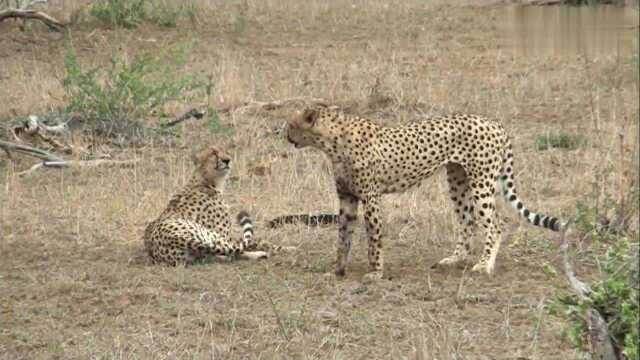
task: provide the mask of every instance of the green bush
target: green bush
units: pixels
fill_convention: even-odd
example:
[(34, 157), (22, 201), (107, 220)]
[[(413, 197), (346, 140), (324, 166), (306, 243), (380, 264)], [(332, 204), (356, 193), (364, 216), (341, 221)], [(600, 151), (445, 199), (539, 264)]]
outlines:
[(557, 148), (570, 150), (574, 150), (585, 145), (586, 145), (586, 139), (582, 136), (577, 134), (561, 133), (556, 134), (549, 134), (538, 136), (536, 140), (536, 150), (541, 151), (547, 150), (551, 148)]
[(121, 58), (113, 58), (104, 71), (98, 67), (87, 70), (82, 69), (73, 49), (69, 49), (65, 57), (66, 76), (63, 81), (67, 103), (66, 111), (80, 113), (86, 124), (101, 135), (112, 136), (140, 136), (145, 129), (143, 121), (150, 113), (170, 101), (183, 99), (188, 92), (201, 88), (202, 84), (187, 76), (179, 77), (170, 77), (185, 64), (187, 49), (182, 49), (163, 58), (159, 58), (145, 55), (136, 58), (129, 62), (125, 61)]
[(605, 319), (616, 346), (627, 359), (638, 359), (638, 326), (640, 326), (640, 308), (638, 303), (639, 289), (639, 277), (637, 263), (638, 241), (631, 243), (627, 238), (619, 238), (617, 242), (611, 245), (602, 257), (594, 256), (594, 259), (599, 266), (600, 274), (591, 284), (592, 291), (586, 301), (581, 301), (574, 295), (560, 297), (559, 301), (569, 322), (569, 336), (575, 347), (581, 350), (588, 350), (584, 340), (587, 338), (588, 331), (586, 322), (587, 310), (591, 308), (596, 309)]
[(98, 0), (92, 7), (90, 12), (92, 16), (102, 23), (113, 27), (134, 28), (145, 21), (149, 21), (161, 27), (176, 27), (179, 18), (184, 16), (190, 18), (193, 23), (195, 19), (196, 10), (193, 2), (179, 2), (178, 5), (160, 0)]

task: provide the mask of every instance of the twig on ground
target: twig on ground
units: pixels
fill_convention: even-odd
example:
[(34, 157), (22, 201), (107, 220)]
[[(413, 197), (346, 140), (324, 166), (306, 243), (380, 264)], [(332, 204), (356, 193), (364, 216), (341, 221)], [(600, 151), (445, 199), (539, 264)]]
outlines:
[(6, 19), (11, 18), (34, 19), (42, 21), (46, 25), (52, 30), (59, 31), (65, 27), (65, 25), (56, 19), (49, 15), (45, 13), (40, 11), (21, 9), (8, 9), (6, 10), (0, 11), (0, 22)]
[(199, 110), (194, 108), (191, 109), (178, 116), (173, 120), (161, 125), (161, 127), (166, 128), (174, 126), (180, 123), (190, 119), (192, 118), (199, 119), (203, 118), (206, 113), (206, 111)]
[(245, 102), (238, 104), (228, 106), (218, 109), (218, 112), (223, 113), (230, 113), (237, 112), (244, 113), (248, 111), (270, 111), (287, 106), (294, 103), (300, 103), (325, 106), (328, 106), (329, 102), (323, 99), (317, 98), (311, 98), (297, 97), (299, 98), (294, 98), (264, 102)]
[(65, 160), (57, 156), (46, 151), (29, 146), (20, 144), (13, 143), (1, 140), (0, 141), (0, 147), (4, 149), (8, 153), (11, 151), (21, 152), (20, 153), (38, 158), (42, 160), (49, 161), (63, 161)]
[(0, 146), (7, 154), (11, 159), (11, 151), (18, 152), (27, 155), (35, 157), (44, 161), (36, 164), (27, 170), (26, 170), (17, 174), (20, 176), (24, 176), (32, 173), (43, 167), (55, 168), (78, 167), (112, 166), (121, 166), (123, 167), (130, 166), (138, 162), (141, 159), (121, 160), (98, 159), (88, 160), (65, 160), (55, 155), (43, 150), (29, 146), (0, 140)]
[(121, 160), (95, 159), (93, 160), (53, 161), (45, 161), (34, 165), (27, 170), (18, 173), (19, 176), (24, 176), (29, 175), (43, 167), (52, 168), (82, 167), (111, 166), (128, 167), (133, 165), (141, 159)]

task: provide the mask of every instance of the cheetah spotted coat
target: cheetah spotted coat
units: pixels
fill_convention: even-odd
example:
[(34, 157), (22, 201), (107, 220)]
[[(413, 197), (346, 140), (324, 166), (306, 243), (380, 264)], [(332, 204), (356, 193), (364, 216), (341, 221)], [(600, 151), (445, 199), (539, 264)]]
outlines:
[(452, 255), (441, 260), (439, 264), (453, 264), (465, 259), (469, 253), (471, 239), (479, 225), (485, 232), (484, 250), (473, 270), (492, 274), (500, 243), (501, 230), (497, 225), (495, 201), (496, 185), (500, 183), (505, 198), (518, 213), (531, 223), (556, 231), (562, 226), (557, 218), (535, 213), (526, 208), (517, 195), (514, 183), (513, 156), (510, 140), (500, 122), (480, 116), (463, 114), (434, 117), (429, 120), (398, 127), (386, 127), (356, 116), (348, 115), (338, 110), (320, 107), (307, 109), (299, 113), (288, 122), (286, 130), (287, 140), (298, 148), (309, 146), (322, 150), (331, 159), (340, 204), (336, 275), (344, 276), (350, 249), (353, 226), (359, 205), (363, 206), (368, 239), (369, 277), (378, 278), (382, 276), (383, 264), (380, 199), (381, 195), (403, 191), (416, 185), (442, 167), (446, 168), (451, 197), (460, 226), (455, 249)]

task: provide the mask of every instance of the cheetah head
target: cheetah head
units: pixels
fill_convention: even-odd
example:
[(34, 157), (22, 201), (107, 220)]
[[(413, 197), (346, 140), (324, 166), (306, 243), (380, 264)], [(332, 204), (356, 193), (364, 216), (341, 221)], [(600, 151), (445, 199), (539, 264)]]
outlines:
[(221, 149), (213, 146), (202, 149), (193, 155), (192, 159), (196, 168), (196, 176), (200, 178), (201, 182), (208, 185), (214, 185), (217, 187), (221, 187), (230, 171), (231, 158)]
[(332, 132), (334, 129), (333, 123), (334, 118), (332, 110), (324, 108), (308, 108), (300, 112), (296, 113), (294, 117), (288, 122), (286, 129), (287, 140), (297, 148), (301, 148), (311, 146), (322, 148), (325, 141), (332, 138)]

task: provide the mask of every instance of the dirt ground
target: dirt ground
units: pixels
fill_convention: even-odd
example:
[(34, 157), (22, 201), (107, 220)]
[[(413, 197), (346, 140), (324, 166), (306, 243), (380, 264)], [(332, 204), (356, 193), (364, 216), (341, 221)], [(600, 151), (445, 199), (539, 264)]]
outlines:
[[(180, 138), (175, 146), (149, 146), (115, 152), (117, 159), (142, 159), (134, 168), (41, 170), (26, 178), (15, 175), (34, 163), (24, 157), (12, 162), (0, 153), (0, 359), (579, 359), (565, 333), (563, 319), (550, 313), (556, 296), (567, 290), (559, 265), (558, 235), (526, 224), (505, 206), (501, 206), (506, 232), (494, 276), (476, 275), (461, 267), (432, 269), (432, 265), (453, 251), (455, 222), (442, 171), (417, 189), (384, 198), (386, 280), (371, 285), (360, 282), (366, 270), (366, 241), (360, 218), (346, 278), (334, 278), (336, 227), (309, 228), (295, 225), (271, 230), (264, 221), (286, 213), (336, 212), (337, 200), (327, 160), (318, 151), (293, 149), (281, 135), (282, 126), (296, 108), (220, 115), (227, 132), (211, 132), (203, 121), (191, 120), (179, 126)], [(85, 66), (106, 64), (112, 56), (130, 57), (187, 43), (192, 46), (184, 73), (212, 78), (212, 97), (197, 93), (192, 104), (173, 103), (164, 110), (174, 114), (192, 105), (222, 107), (247, 101), (266, 101), (299, 97), (322, 98), (384, 124), (398, 124), (450, 111), (477, 113), (501, 119), (514, 138), (517, 187), (527, 205), (535, 210), (564, 217), (575, 215), (577, 201), (588, 201), (598, 192), (616, 198), (636, 175), (639, 94), (638, 58), (629, 55), (588, 58), (581, 56), (519, 57), (501, 26), (501, 7), (476, 7), (463, 2), (269, 1), (252, 0), (239, 2), (199, 2), (197, 22), (184, 20), (173, 30), (145, 24), (136, 30), (114, 30), (82, 22), (73, 25), (68, 39), (34, 24), (22, 32), (15, 21), (0, 23), (0, 120), (44, 112), (64, 105), (64, 54), (70, 40)], [(207, 144), (221, 145), (233, 154), (233, 171), (226, 195), (233, 212), (246, 208), (256, 219), (258, 238), (297, 248), (291, 254), (276, 254), (266, 261), (211, 262), (185, 269), (149, 265), (140, 241), (145, 225), (157, 216), (173, 193), (189, 179), (191, 152)], [(584, 136), (586, 143), (573, 150), (560, 149), (536, 150), (537, 138), (559, 132)], [(578, 274), (585, 279), (598, 270), (587, 260), (588, 247), (573, 233)], [(82, 7), (81, 2), (67, 1), (51, 12), (63, 19)]]

